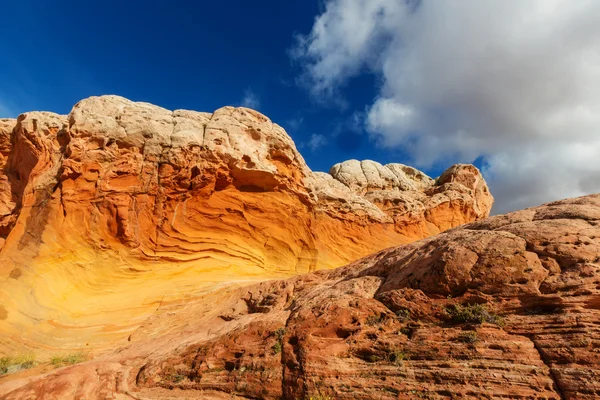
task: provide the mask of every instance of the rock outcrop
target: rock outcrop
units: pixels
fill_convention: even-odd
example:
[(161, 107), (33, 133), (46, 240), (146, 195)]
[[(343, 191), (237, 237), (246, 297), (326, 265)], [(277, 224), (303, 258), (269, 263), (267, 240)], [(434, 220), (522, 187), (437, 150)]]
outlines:
[(511, 399), (597, 399), (600, 395), (600, 194), (553, 203), (468, 224), (420, 241), (382, 251), (335, 270), (324, 270), (288, 279), (226, 289), (184, 302), (163, 305), (131, 337), (128, 346), (88, 362), (41, 375), (0, 383), (0, 396), (6, 399), (132, 398), (149, 399), (186, 398), (218, 399), (235, 398), (288, 399), (315, 398), (347, 399), (486, 398)]
[(426, 237), (457, 225), (487, 216), (493, 200), (477, 168), (467, 165), (453, 166), (437, 183), (417, 170), (398, 164), (385, 166), (369, 161), (351, 161), (335, 166), (330, 174), (311, 172), (285, 131), (262, 114), (246, 108), (224, 107), (211, 114), (184, 110), (171, 111), (146, 103), (137, 103), (115, 96), (87, 98), (75, 105), (68, 117), (46, 112), (23, 113), (17, 120), (0, 120), (0, 354), (43, 345), (45, 349), (95, 347), (128, 337), (161, 304), (212, 289), (222, 283), (260, 279), (279, 278), (342, 265), (380, 249)]

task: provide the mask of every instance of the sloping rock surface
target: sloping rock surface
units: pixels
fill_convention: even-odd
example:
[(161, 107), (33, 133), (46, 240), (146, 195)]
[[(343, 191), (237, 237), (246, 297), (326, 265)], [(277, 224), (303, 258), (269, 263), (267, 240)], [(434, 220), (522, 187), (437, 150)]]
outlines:
[[(246, 108), (223, 107), (211, 114), (184, 110), (171, 111), (146, 103), (133, 102), (115, 95), (82, 99), (67, 116), (44, 112), (24, 113), (16, 120), (0, 119), (0, 355), (30, 350), (97, 348), (128, 337), (161, 304), (215, 289), (219, 284), (282, 277), (339, 266), (380, 249), (416, 240), (488, 215), (493, 200), (477, 168), (467, 165), (453, 166), (438, 183), (414, 169), (397, 164), (382, 166), (371, 161), (342, 163), (334, 174), (312, 173), (284, 130), (260, 113)], [(347, 168), (356, 164), (365, 166), (360, 171)]]
[(335, 270), (324, 270), (284, 280), (237, 288), (231, 286), (215, 293), (176, 304), (163, 305), (132, 337), (129, 345), (90, 362), (23, 379), (0, 384), (0, 394), (6, 399), (96, 398), (151, 399), (201, 398), (288, 399), (320, 398), (345, 399), (483, 399), (597, 399), (600, 395), (600, 194), (553, 203), (472, 223), (420, 241), (382, 251)]

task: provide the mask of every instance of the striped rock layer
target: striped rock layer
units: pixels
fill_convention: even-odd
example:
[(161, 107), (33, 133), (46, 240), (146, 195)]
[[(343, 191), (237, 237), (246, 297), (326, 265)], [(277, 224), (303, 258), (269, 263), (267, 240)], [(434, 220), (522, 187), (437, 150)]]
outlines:
[(600, 398), (600, 194), (561, 201), (472, 223), (413, 243), (387, 249), (334, 270), (323, 270), (282, 280), (225, 288), (199, 297), (163, 305), (131, 336), (127, 344), (81, 364), (58, 369), (43, 368), (0, 383), (0, 396), (4, 399), (231, 399), (487, 399), (595, 399)]
[(330, 173), (311, 172), (286, 131), (260, 113), (249, 109), (226, 107), (210, 113), (181, 110), (171, 111), (146, 103), (137, 103), (114, 95), (82, 99), (67, 116), (44, 112), (28, 112), (13, 120), (0, 120), (0, 355), (30, 349), (41, 352), (56, 349), (101, 348), (128, 337), (160, 307), (234, 283), (270, 279), (337, 267), (378, 250), (417, 240), (487, 216), (494, 201), (478, 169), (470, 165), (454, 165), (435, 181), (414, 168), (399, 164), (382, 165), (372, 161), (349, 161), (333, 166)]

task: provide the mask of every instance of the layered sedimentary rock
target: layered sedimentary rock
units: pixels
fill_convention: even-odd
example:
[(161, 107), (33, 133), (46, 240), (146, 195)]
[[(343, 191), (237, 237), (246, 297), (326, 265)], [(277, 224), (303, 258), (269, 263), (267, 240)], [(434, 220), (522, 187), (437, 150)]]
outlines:
[(330, 174), (311, 172), (285, 131), (262, 114), (246, 108), (224, 107), (211, 114), (184, 110), (171, 111), (146, 103), (137, 103), (115, 96), (92, 97), (76, 104), (68, 117), (46, 112), (25, 113), (16, 120), (0, 120), (0, 353), (18, 351), (20, 347), (77, 348), (86, 345), (92, 347), (128, 336), (161, 304), (229, 282), (280, 277), (343, 265), (373, 251), (426, 237), (457, 225), (487, 216), (493, 200), (477, 168), (469, 165), (456, 165), (435, 181), (414, 169), (398, 164), (383, 166), (371, 161), (350, 161), (334, 166)]
[(241, 288), (233, 287), (182, 303), (164, 305), (133, 334), (127, 347), (80, 365), (60, 369), (43, 376), (34, 376), (0, 384), (0, 395), (7, 399), (104, 398), (174, 399), (179, 398), (225, 399), (230, 398), (292, 399), (313, 398), (350, 399), (482, 398), (515, 399), (597, 399), (600, 395), (600, 194), (557, 202), (475, 222), (417, 242), (382, 251), (335, 270), (324, 270), (284, 280), (265, 282)]

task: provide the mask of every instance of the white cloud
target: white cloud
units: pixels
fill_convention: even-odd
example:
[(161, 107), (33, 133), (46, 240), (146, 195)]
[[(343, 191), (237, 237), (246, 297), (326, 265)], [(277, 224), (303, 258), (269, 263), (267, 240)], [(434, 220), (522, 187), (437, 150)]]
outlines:
[(326, 2), (326, 8), (323, 14), (316, 18), (311, 33), (305, 36), (296, 36), (297, 44), (291, 55), (296, 59), (310, 63), (310, 67), (301, 78), (310, 88), (314, 94), (330, 95), (334, 89), (348, 78), (360, 72), (365, 66), (377, 64), (377, 55), (373, 50), (379, 47), (380, 39), (384, 38), (393, 27), (398, 18), (405, 13), (405, 7), (396, 1), (384, 0), (338, 0)]
[(575, 141), (571, 142), (567, 141), (561, 144), (552, 142), (533, 144), (514, 151), (501, 151), (489, 157), (488, 165), (482, 170), (496, 197), (497, 201), (498, 212), (502, 212), (539, 204), (552, 200), (600, 192), (600, 141), (596, 140), (588, 145), (582, 142)]
[(314, 152), (318, 150), (324, 146), (328, 143), (328, 139), (323, 135), (319, 134), (312, 134), (307, 144), (311, 151)]
[(258, 95), (249, 88), (245, 90), (243, 100), (242, 98), (241, 104), (243, 107), (247, 107), (253, 109), (258, 109), (260, 106), (260, 99)]
[(314, 95), (323, 97), (335, 92), (350, 78), (366, 71), (380, 75), (382, 84), (378, 96), (367, 108), (366, 127), (372, 137), (382, 146), (393, 147), (401, 145), (408, 148), (418, 166), (425, 168), (435, 162), (469, 162), (482, 155), (487, 160), (485, 175), (497, 200), (495, 211), (502, 212), (557, 199), (600, 191), (600, 50), (600, 2), (593, 0), (458, 0), (454, 1), (364, 0), (329, 0), (308, 35), (299, 37), (294, 54), (304, 65), (303, 81)]

